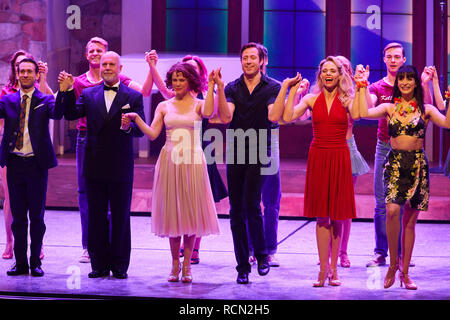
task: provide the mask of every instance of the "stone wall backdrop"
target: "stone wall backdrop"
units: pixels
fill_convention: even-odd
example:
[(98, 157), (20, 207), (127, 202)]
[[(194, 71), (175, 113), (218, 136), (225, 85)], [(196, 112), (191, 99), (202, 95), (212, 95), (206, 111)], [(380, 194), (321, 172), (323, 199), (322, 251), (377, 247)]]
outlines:
[[(118, 0), (0, 0), (0, 86), (4, 86), (9, 76), (9, 60), (12, 54), (20, 49), (28, 51), (38, 60), (47, 61), (49, 67), (48, 82), (53, 91), (57, 92), (57, 74), (63, 69), (76, 76), (88, 71), (88, 64), (85, 58), (85, 46), (90, 39), (95, 36), (101, 37), (108, 41), (110, 50), (121, 53), (122, 1)], [(70, 121), (63, 120), (54, 122), (54, 143), (55, 149), (58, 154), (70, 152), (74, 152), (76, 128), (76, 121)], [(65, 11), (69, 5), (79, 6), (80, 16), (80, 29), (68, 30), (65, 22), (71, 16)], [(61, 39), (65, 39), (65, 44), (61, 43)]]
[(46, 29), (47, 19), (47, 0), (0, 0), (0, 87), (6, 83), (9, 76), (9, 60), (12, 54), (20, 49), (28, 51), (38, 60), (46, 61), (47, 57)]
[[(81, 14), (81, 29), (69, 30), (70, 56), (70, 65), (69, 69), (72, 74), (79, 75), (87, 71), (89, 67), (85, 57), (85, 48), (88, 41), (94, 36), (98, 36), (108, 41), (109, 49), (121, 54), (122, 1), (114, 0), (70, 0), (70, 4), (79, 6)], [(64, 141), (66, 152), (74, 152), (76, 133), (76, 121), (66, 122), (67, 131)]]
[(70, 4), (79, 6), (81, 11), (81, 28), (78, 30), (72, 30), (69, 32), (70, 36), (71, 58), (70, 56), (70, 71), (74, 74), (78, 75), (88, 71), (88, 64), (85, 58), (85, 47), (90, 38), (97, 36), (101, 37), (108, 41), (109, 45), (109, 49), (121, 54), (121, 49), (122, 1), (114, 0), (70, 0)]

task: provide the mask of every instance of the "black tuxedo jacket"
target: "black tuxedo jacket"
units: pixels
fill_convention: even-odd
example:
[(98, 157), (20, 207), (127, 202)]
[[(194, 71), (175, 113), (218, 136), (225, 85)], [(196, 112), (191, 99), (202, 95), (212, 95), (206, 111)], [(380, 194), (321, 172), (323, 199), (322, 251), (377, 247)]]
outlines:
[[(143, 97), (139, 92), (120, 83), (118, 91), (109, 112), (107, 112), (104, 95), (103, 83), (96, 86), (84, 89), (77, 101), (74, 90), (58, 93), (56, 104), (61, 104), (65, 106), (65, 118), (70, 121), (83, 117), (87, 117), (87, 137), (84, 162), (82, 173), (88, 179), (116, 182), (132, 182), (134, 170), (133, 137), (140, 137), (144, 135), (132, 121), (130, 129), (127, 133), (120, 129), (122, 113), (137, 112), (145, 122), (145, 116), (143, 110)], [(122, 108), (128, 104), (129, 108)]]
[[(28, 123), (28, 128), (33, 152), (38, 162), (40, 167), (44, 170), (57, 166), (57, 162), (48, 127), (49, 125), (49, 119), (53, 119), (58, 120), (62, 119), (64, 112), (64, 105), (55, 106), (55, 98), (51, 95), (46, 95), (35, 88), (31, 101)], [(21, 104), (20, 91), (4, 96), (0, 99), (0, 118), (5, 118), (4, 133), (0, 149), (0, 166), (4, 167), (7, 163), (9, 153), (14, 150), (19, 129), (20, 121)]]

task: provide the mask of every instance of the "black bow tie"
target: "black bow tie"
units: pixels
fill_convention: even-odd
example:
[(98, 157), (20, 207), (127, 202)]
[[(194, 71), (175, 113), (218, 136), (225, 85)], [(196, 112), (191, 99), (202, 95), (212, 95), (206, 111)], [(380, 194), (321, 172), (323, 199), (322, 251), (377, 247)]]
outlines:
[(111, 87), (104, 85), (104, 90), (108, 91), (111, 90), (115, 91), (116, 92), (118, 91), (118, 87)]

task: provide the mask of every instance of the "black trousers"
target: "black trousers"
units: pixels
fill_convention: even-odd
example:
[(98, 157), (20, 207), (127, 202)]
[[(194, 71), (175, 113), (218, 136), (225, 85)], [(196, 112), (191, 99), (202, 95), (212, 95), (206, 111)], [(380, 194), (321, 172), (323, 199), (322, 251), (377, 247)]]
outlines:
[[(110, 270), (114, 272), (127, 272), (129, 266), (131, 250), (131, 238), (130, 215), (132, 192), (132, 182), (108, 182), (88, 179), (86, 181), (88, 208), (88, 250), (91, 260), (91, 266), (93, 270), (99, 271)], [(110, 222), (108, 219), (108, 207), (111, 213)]]
[(237, 265), (236, 270), (239, 272), (251, 272), (251, 267), (248, 261), (249, 255), (249, 249), (247, 231), (249, 232), (256, 258), (259, 260), (267, 256), (267, 251), (265, 243), (262, 214), (260, 205), (261, 199), (261, 184), (262, 180), (261, 176), (260, 165), (254, 164), (227, 164), (227, 177), (230, 206), (230, 222)]
[(36, 267), (41, 265), (40, 256), (43, 238), (46, 228), (44, 220), (48, 175), (48, 170), (41, 169), (35, 157), (25, 158), (10, 154), (8, 158), (7, 169), (7, 182), (9, 190), (11, 211), (13, 219), (11, 228), (14, 236), (14, 253), (17, 265), (24, 266), (28, 266), (27, 252), (28, 244), (28, 219), (30, 226), (30, 267)]

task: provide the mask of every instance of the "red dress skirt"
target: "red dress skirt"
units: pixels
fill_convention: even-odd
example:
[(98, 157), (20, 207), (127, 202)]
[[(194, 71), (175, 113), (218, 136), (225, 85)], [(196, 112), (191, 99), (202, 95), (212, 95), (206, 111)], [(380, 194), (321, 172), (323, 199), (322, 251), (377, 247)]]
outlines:
[(342, 220), (352, 218), (356, 218), (356, 214), (350, 155), (348, 146), (346, 140), (346, 135), (348, 123), (348, 118), (346, 110), (342, 105), (337, 94), (332, 104), (329, 114), (327, 108), (325, 98), (322, 92), (316, 100), (312, 110), (313, 130), (313, 139), (311, 143), (308, 156), (304, 203), (304, 216), (309, 217), (329, 217), (333, 220)]

